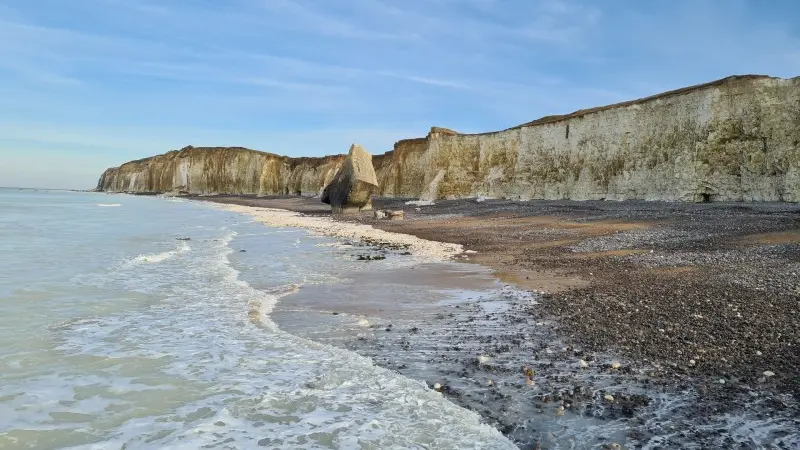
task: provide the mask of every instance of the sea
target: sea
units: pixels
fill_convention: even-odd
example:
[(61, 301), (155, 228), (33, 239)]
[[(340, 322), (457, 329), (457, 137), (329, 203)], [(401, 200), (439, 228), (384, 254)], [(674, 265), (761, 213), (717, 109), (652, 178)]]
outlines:
[(520, 291), (496, 279), (489, 270), (473, 264), (425, 261), (400, 248), (315, 235), (303, 229), (267, 226), (248, 215), (212, 203), (168, 197), (0, 188), (0, 449), (421, 449), (800, 448), (800, 421), (793, 398), (756, 389), (746, 393), (740, 409), (717, 413), (704, 406), (708, 400), (690, 387), (673, 388), (652, 375), (652, 368), (608, 352), (588, 352), (565, 341), (571, 331), (537, 310), (539, 294)]
[[(0, 449), (175, 449), (226, 448), (356, 449), (517, 448), (494, 428), (482, 422), (478, 414), (458, 406), (423, 382), (381, 367), (354, 352), (301, 337), (277, 326), (270, 315), (280, 298), (307, 287), (334, 283), (344, 274), (366, 267), (336, 241), (297, 229), (272, 228), (210, 204), (170, 198), (114, 195), (82, 192), (0, 189)], [(373, 271), (408, 264), (404, 258), (390, 256), (369, 266)]]

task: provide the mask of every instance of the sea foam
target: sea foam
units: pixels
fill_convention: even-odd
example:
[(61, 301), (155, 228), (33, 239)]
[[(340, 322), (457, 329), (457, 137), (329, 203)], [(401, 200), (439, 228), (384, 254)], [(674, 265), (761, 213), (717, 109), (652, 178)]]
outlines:
[(131, 263), (159, 263), (181, 254), (189, 252), (192, 248), (186, 242), (182, 242), (173, 250), (158, 253), (138, 255), (130, 260)]

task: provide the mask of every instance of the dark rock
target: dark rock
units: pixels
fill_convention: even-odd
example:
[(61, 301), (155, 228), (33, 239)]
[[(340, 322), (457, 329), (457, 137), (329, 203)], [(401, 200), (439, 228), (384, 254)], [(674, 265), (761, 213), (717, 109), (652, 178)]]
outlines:
[(341, 167), (332, 180), (323, 190), (321, 198), (322, 203), (330, 204), (334, 213), (354, 212), (365, 209), (371, 209), (371, 198), (378, 188), (378, 184), (372, 161), (372, 156), (357, 144), (353, 144), (350, 149)]

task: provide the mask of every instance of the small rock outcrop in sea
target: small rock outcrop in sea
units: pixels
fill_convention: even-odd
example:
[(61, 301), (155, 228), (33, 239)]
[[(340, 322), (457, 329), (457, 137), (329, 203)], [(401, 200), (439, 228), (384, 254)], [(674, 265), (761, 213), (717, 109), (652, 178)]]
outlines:
[(323, 203), (330, 204), (334, 213), (356, 212), (370, 205), (371, 197), (378, 189), (378, 184), (372, 161), (372, 156), (359, 145), (353, 143), (341, 167), (331, 182), (324, 188), (321, 199)]

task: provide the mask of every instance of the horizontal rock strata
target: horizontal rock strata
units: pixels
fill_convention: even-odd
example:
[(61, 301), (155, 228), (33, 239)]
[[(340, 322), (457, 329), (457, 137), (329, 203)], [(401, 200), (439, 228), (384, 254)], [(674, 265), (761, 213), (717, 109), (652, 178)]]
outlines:
[[(616, 200), (633, 199), (683, 201), (800, 201), (800, 78), (785, 79), (751, 75), (736, 76), (628, 102), (544, 118), (495, 133), (465, 134), (434, 126), (426, 137), (398, 141), (392, 151), (372, 157), (380, 189), (377, 195), (433, 199), (483, 196), (518, 199), (599, 199)], [(331, 180), (344, 156), (317, 158), (290, 158), (239, 148), (209, 149), (188, 148), (106, 170), (98, 184), (98, 189), (108, 191), (255, 194), (316, 194)]]
[(148, 193), (181, 193), (201, 195), (222, 194), (253, 195), (315, 195), (332, 180), (345, 157), (341, 155), (316, 158), (293, 158), (237, 147), (194, 148), (190, 146), (182, 149), (151, 157), (126, 163), (118, 167), (106, 169), (98, 182), (97, 190), (113, 192)]

